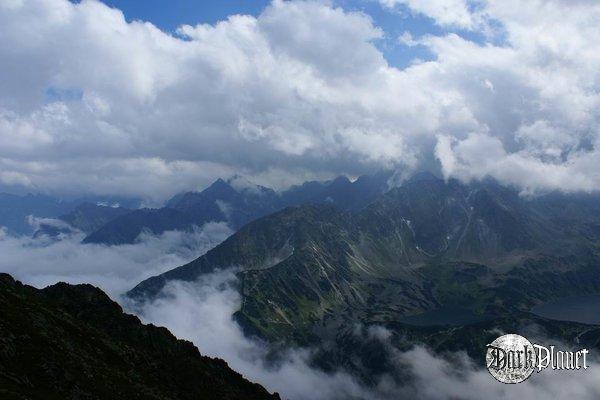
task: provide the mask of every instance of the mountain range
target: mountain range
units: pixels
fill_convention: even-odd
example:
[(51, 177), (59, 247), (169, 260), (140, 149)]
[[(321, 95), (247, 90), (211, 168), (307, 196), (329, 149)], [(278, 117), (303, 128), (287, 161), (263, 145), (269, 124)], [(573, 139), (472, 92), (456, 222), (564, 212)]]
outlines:
[[(141, 201), (137, 199), (108, 196), (91, 196), (65, 200), (41, 194), (32, 194), (20, 195), (4, 193), (0, 193), (0, 227), (6, 228), (9, 233), (19, 235), (29, 235), (40, 229), (46, 229), (46, 233), (52, 234), (60, 224), (49, 225), (50, 221), (46, 221), (46, 227), (37, 226), (30, 217), (41, 219), (56, 219), (67, 224), (72, 224), (71, 228), (81, 229), (86, 232), (95, 230), (108, 221), (105, 217), (98, 218), (100, 214), (109, 214), (114, 211), (108, 209), (117, 209), (138, 208)], [(62, 226), (67, 230), (71, 229), (67, 226)], [(106, 210), (105, 212), (97, 210)]]
[(382, 172), (374, 175), (363, 176), (352, 182), (345, 176), (323, 182), (311, 181), (281, 192), (276, 192), (272, 189), (247, 183), (239, 184), (240, 179), (233, 178), (227, 181), (219, 179), (203, 191), (182, 193), (169, 200), (164, 207), (157, 209), (139, 209), (114, 218), (84, 238), (84, 243), (97, 243), (113, 245), (133, 243), (142, 232), (147, 231), (156, 235), (171, 230), (191, 230), (208, 222), (225, 222), (234, 230), (257, 218), (273, 213), (286, 207), (295, 205), (329, 203), (343, 210), (359, 210), (388, 189), (388, 181), (391, 176), (390, 172)]
[(48, 196), (30, 194), (22, 196), (4, 193), (0, 193), (0, 225), (8, 229), (8, 231), (17, 234), (30, 233), (32, 228), (27, 219), (28, 215), (34, 215), (40, 217), (52, 218), (67, 212), (74, 206), (69, 202), (61, 201)]
[(70, 234), (76, 232), (82, 232), (86, 234), (90, 234), (116, 218), (132, 212), (132, 210), (123, 207), (102, 205), (85, 202), (77, 206), (69, 212), (59, 216), (54, 219), (45, 219), (40, 222), (39, 226), (33, 235), (36, 237), (46, 236), (51, 237), (57, 237), (62, 234)]
[[(236, 232), (215, 248), (187, 264), (141, 282), (126, 294), (139, 304), (163, 296), (161, 291), (169, 281), (193, 282), (205, 274), (228, 269), (235, 271), (242, 304), (233, 316), (245, 334), (270, 344), (275, 360), (279, 349), (295, 346), (312, 348), (312, 365), (326, 371), (346, 370), (374, 387), (387, 376), (400, 384), (410, 379), (389, 350), (389, 345), (402, 352), (420, 344), (438, 353), (465, 351), (475, 360), (499, 332), (517, 332), (554, 338), (568, 343), (600, 350), (600, 326), (545, 319), (529, 312), (533, 306), (572, 294), (600, 293), (600, 195), (553, 192), (529, 196), (490, 179), (468, 183), (444, 179), (422, 172), (392, 186), (392, 173), (381, 173), (351, 181), (343, 176), (327, 182), (309, 182), (278, 193), (266, 187), (239, 183), (239, 179), (218, 180), (202, 192), (179, 193), (159, 209), (130, 209), (82, 203), (57, 218), (69, 227), (88, 234), (84, 243), (131, 244), (144, 230), (157, 234), (170, 230), (189, 230), (210, 221), (225, 222)], [(45, 349), (67, 344), (46, 342), (67, 324), (95, 336), (100, 331), (103, 339), (120, 350), (148, 334), (123, 334), (158, 329), (141, 325), (134, 317), (122, 315), (122, 311), (95, 288), (60, 284), (38, 292), (3, 276), (5, 298), (13, 317), (56, 322), (41, 326), (54, 332), (38, 339)], [(126, 361), (119, 361), (119, 381), (161, 394), (155, 398), (181, 397), (174, 385), (201, 391), (183, 377), (164, 376), (167, 386), (158, 385), (154, 379), (159, 373), (151, 368), (141, 376), (128, 376)], [(223, 368), (220, 393), (251, 398), (269, 395)], [(102, 351), (78, 344), (75, 360), (56, 359), (40, 350), (52, 365), (77, 366), (68, 374), (76, 374), (90, 354)], [(191, 350), (180, 366), (192, 363), (210, 381), (211, 362)], [(155, 362), (166, 356), (143, 339), (136, 350)], [(9, 338), (13, 329), (27, 326), (25, 320), (2, 326)], [(117, 380), (104, 369), (109, 361), (101, 360), (98, 371)], [(73, 397), (77, 386), (56, 389)], [(52, 234), (51, 228), (41, 228), (39, 234)], [(12, 369), (5, 367), (4, 380)], [(40, 371), (22, 371), (26, 376)], [(368, 333), (385, 332), (383, 336)], [(260, 395), (247, 395), (246, 390)]]
[[(399, 349), (419, 343), (441, 349), (460, 349), (476, 355), (491, 331), (521, 324), (545, 327), (567, 341), (586, 334), (591, 346), (598, 346), (598, 330), (581, 324), (550, 322), (528, 312), (533, 305), (571, 294), (600, 293), (600, 197), (596, 195), (550, 193), (534, 197), (523, 196), (517, 190), (490, 180), (465, 184), (455, 180), (446, 181), (427, 173), (416, 175), (361, 208), (349, 210), (330, 204), (311, 204), (289, 207), (249, 223), (217, 247), (190, 263), (142, 282), (127, 294), (138, 301), (156, 298), (166, 283), (173, 280), (193, 282), (202, 275), (218, 270), (236, 268), (242, 305), (234, 316), (246, 333), (276, 344), (311, 346), (320, 349), (316, 357), (323, 368), (344, 367), (369, 380), (381, 373), (386, 360), (380, 359), (372, 366), (365, 362), (364, 346), (358, 345), (354, 334), (357, 326), (379, 326), (389, 330), (391, 339)], [(480, 332), (471, 337), (465, 332)]]
[(391, 171), (383, 171), (376, 174), (362, 176), (352, 182), (344, 175), (329, 181), (310, 181), (279, 192), (263, 186), (251, 184), (236, 175), (228, 180), (219, 179), (202, 191), (181, 193), (168, 200), (162, 208), (137, 208), (138, 201), (131, 199), (112, 199), (113, 201), (94, 201), (90, 198), (65, 201), (42, 195), (19, 196), (0, 193), (0, 226), (6, 226), (11, 233), (22, 234), (31, 233), (32, 225), (29, 216), (37, 217), (39, 221), (33, 234), (37, 237), (45, 236), (54, 237), (79, 231), (86, 235), (83, 242), (110, 245), (133, 244), (143, 232), (158, 235), (170, 230), (190, 231), (208, 222), (225, 222), (234, 231), (251, 221), (290, 206), (309, 204), (332, 204), (342, 210), (358, 211), (389, 189), (389, 182), (393, 175)]

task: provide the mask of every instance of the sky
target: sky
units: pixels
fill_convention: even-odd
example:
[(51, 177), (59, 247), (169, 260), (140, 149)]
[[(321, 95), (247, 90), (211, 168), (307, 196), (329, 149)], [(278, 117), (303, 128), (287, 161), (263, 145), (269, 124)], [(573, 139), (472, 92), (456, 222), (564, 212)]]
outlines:
[(425, 168), (466, 182), (490, 176), (530, 193), (559, 189), (567, 192), (594, 191), (600, 187), (600, 106), (599, 2), (591, 0), (431, 0), (375, 0), (171, 1), (83, 0), (0, 0), (0, 190), (40, 192), (62, 196), (90, 194), (140, 197), (155, 205), (178, 192), (203, 188), (218, 178), (240, 174), (259, 184), (281, 188), (310, 179), (326, 179), (343, 173), (351, 177), (381, 169), (397, 169), (408, 174)]

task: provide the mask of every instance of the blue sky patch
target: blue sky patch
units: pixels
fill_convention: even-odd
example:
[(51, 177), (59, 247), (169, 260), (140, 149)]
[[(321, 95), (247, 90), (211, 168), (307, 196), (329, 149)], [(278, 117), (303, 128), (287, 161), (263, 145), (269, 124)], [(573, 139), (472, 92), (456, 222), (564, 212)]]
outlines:
[(71, 89), (55, 87), (52, 86), (47, 88), (44, 94), (44, 99), (46, 103), (50, 103), (60, 101), (66, 102), (71, 101), (77, 101), (81, 100), (83, 96), (83, 92), (79, 89)]

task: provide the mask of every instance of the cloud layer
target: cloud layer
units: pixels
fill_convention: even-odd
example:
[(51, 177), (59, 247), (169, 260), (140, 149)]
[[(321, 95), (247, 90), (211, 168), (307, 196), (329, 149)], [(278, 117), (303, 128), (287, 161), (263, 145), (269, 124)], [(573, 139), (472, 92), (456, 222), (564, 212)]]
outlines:
[(208, 223), (191, 234), (177, 231), (169, 231), (159, 236), (141, 235), (138, 242), (132, 245), (112, 246), (89, 244), (81, 244), (84, 234), (64, 235), (59, 241), (45, 237), (31, 238), (10, 236), (0, 227), (0, 271), (11, 274), (15, 278), (33, 286), (42, 287), (61, 281), (75, 284), (80, 283), (89, 283), (99, 287), (116, 300), (125, 292), (144, 279), (182, 265), (198, 257), (225, 239), (232, 233), (225, 223)]
[(214, 25), (183, 26), (172, 36), (145, 22), (127, 22), (120, 11), (90, 0), (75, 4), (65, 0), (0, 1), (0, 161), (0, 183), (60, 192), (85, 192), (138, 195), (157, 201), (181, 190), (201, 187), (216, 177), (240, 173), (266, 184), (284, 185), (308, 178), (336, 173), (356, 174), (381, 167), (440, 168), (444, 175), (468, 180), (490, 175), (528, 190), (560, 188), (566, 190), (594, 190), (600, 187), (599, 119), (600, 53), (598, 49), (600, 6), (594, 1), (439, 0), (428, 2), (381, 0), (389, 11), (401, 6), (432, 19), (445, 32), (438, 36), (403, 35), (412, 45), (425, 46), (435, 58), (431, 62), (416, 62), (405, 70), (389, 65), (376, 43), (387, 34), (367, 15), (343, 9), (330, 2), (276, 0), (257, 17), (236, 15)]

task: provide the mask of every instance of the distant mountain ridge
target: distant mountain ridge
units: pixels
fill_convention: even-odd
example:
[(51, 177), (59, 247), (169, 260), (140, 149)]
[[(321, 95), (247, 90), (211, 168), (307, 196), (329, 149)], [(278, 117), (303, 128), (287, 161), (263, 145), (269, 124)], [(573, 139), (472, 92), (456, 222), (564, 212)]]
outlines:
[[(352, 182), (344, 175), (330, 181), (312, 181), (278, 192), (266, 187), (249, 183), (236, 176), (228, 180), (218, 179), (203, 191), (181, 193), (168, 200), (163, 208), (137, 208), (140, 202), (134, 199), (123, 199), (115, 197), (84, 198), (66, 201), (43, 195), (32, 195), (22, 196), (0, 193), (0, 225), (8, 228), (11, 234), (33, 234), (37, 237), (45, 236), (56, 237), (76, 231), (86, 233), (83, 243), (92, 243), (114, 245), (134, 243), (141, 233), (146, 232), (156, 235), (172, 230), (189, 231), (208, 222), (225, 222), (234, 230), (253, 220), (290, 206), (309, 204), (330, 203), (343, 210), (357, 211), (389, 189), (388, 181), (393, 174), (390, 170), (363, 176)], [(29, 215), (41, 220), (35, 231), (28, 219)]]
[(45, 235), (51, 237), (56, 237), (61, 234), (70, 234), (76, 232), (91, 233), (100, 228), (110, 221), (120, 216), (130, 213), (130, 209), (124, 207), (100, 205), (86, 202), (79, 205), (73, 210), (50, 221), (42, 221), (39, 227), (34, 233), (34, 237), (40, 237)]
[(257, 185), (240, 186), (220, 178), (202, 192), (189, 192), (176, 195), (166, 203), (165, 207), (157, 209), (140, 209), (113, 219), (86, 237), (83, 243), (98, 243), (114, 245), (133, 243), (142, 232), (147, 231), (156, 235), (171, 230), (190, 230), (195, 226), (200, 226), (208, 222), (226, 222), (234, 231), (251, 221), (289, 206), (326, 203), (333, 204), (343, 210), (359, 210), (388, 189), (389, 172), (383, 172), (370, 176), (362, 176), (352, 183), (347, 177), (339, 177), (331, 181), (321, 182), (308, 182), (279, 193), (269, 188)]
[(73, 206), (70, 202), (66, 202), (44, 195), (36, 195), (30, 194), (22, 196), (4, 193), (0, 193), (0, 226), (6, 227), (11, 233), (20, 234), (30, 233), (32, 229), (27, 220), (28, 215), (34, 215), (38, 217), (42, 217), (53, 218), (69, 211)]
[[(66, 218), (63, 222), (79, 224), (82, 228), (96, 228), (97, 224), (89, 227), (82, 219), (91, 210), (82, 209), (76, 210), (86, 204), (101, 207), (99, 203), (107, 204), (107, 208), (111, 205), (118, 205), (122, 207), (137, 208), (140, 203), (137, 199), (108, 196), (89, 196), (75, 199), (65, 200), (41, 194), (18, 195), (5, 193), (0, 193), (0, 227), (6, 227), (9, 233), (20, 235), (34, 233), (34, 228), (27, 217), (59, 219)], [(89, 217), (97, 219), (92, 210)], [(79, 213), (79, 218), (71, 213)]]

